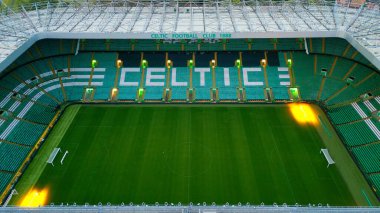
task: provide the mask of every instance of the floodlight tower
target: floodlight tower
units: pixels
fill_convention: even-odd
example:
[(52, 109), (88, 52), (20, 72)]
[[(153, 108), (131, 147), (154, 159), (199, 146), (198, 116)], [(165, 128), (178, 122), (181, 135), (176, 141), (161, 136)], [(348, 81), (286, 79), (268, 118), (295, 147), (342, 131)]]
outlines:
[(82, 96), (82, 100), (85, 102), (87, 101), (91, 101), (93, 98), (95, 89), (92, 85), (91, 87), (93, 75), (95, 69), (98, 65), (98, 63), (96, 59), (94, 59), (94, 55), (92, 55), (91, 64), (91, 69), (90, 76), (88, 84), (84, 89), (84, 92)]
[(290, 86), (293, 87), (294, 87), (294, 82), (295, 84), (294, 80), (294, 77), (292, 67), (292, 59), (287, 59), (288, 72), (290, 76)]
[(190, 80), (189, 87), (187, 91), (187, 101), (189, 102), (193, 102), (194, 98), (194, 93), (195, 93), (192, 82), (192, 76), (193, 78), (192, 74), (194, 67), (194, 61), (195, 60), (191, 59), (187, 61), (187, 66), (189, 70)]
[(260, 64), (263, 69), (264, 73), (265, 83), (265, 95), (266, 101), (271, 102), (272, 100), (272, 93), (271, 88), (268, 87), (268, 79), (266, 69), (267, 63), (266, 56), (265, 59), (261, 59)]
[(170, 90), (171, 92), (170, 83), (170, 72), (173, 65), (173, 62), (169, 59), (167, 59), (166, 62), (167, 75), (166, 78), (166, 87), (163, 93), (163, 101), (167, 101), (166, 102), (170, 101), (171, 97), (171, 93)]
[(144, 79), (145, 71), (148, 67), (148, 61), (144, 59), (141, 62), (141, 67), (142, 73), (140, 81), (140, 85), (137, 92), (137, 102), (140, 103), (143, 101), (145, 92), (144, 85)]
[(292, 59), (287, 59), (288, 72), (290, 77), (290, 84), (289, 91), (290, 99), (295, 102), (298, 102), (300, 99), (299, 91), (297, 87), (295, 86), (294, 75), (292, 67), (293, 63), (292, 64)]
[(91, 61), (91, 71), (90, 75), (89, 84), (88, 86), (91, 86), (93, 74), (95, 69), (98, 65), (98, 64), (97, 60), (93, 59)]
[(166, 88), (170, 88), (169, 84), (170, 82), (170, 72), (173, 65), (173, 62), (169, 59), (167, 60), (166, 61), (167, 76), (166, 79)]
[(111, 96), (110, 100), (112, 101), (116, 101), (117, 100), (118, 92), (118, 78), (120, 71), (123, 66), (123, 61), (121, 59), (117, 59), (115, 64), (116, 68), (116, 77), (115, 75), (114, 85), (112, 89), (111, 90)]
[(265, 87), (268, 87), (268, 79), (266, 70), (267, 66), (267, 63), (266, 54), (264, 59), (261, 59), (260, 64), (263, 69), (264, 73), (265, 83)]
[(192, 73), (194, 66), (194, 61), (191, 59), (187, 61), (187, 65), (189, 70), (190, 76), (190, 88), (193, 88), (192, 81)]
[(241, 68), (242, 64), (240, 59), (237, 59), (235, 62), (235, 66), (237, 69), (238, 74), (239, 86), (237, 89), (238, 99), (238, 101), (245, 101), (245, 91), (242, 85), (241, 76)]
[(217, 101), (217, 94), (216, 81), (215, 76), (216, 60), (214, 59), (213, 58), (210, 62), (210, 67), (212, 70), (212, 80), (211, 97), (211, 101)]
[(240, 76), (241, 70), (241, 60), (239, 59), (238, 58), (235, 62), (235, 67), (237, 68), (238, 74), (239, 80), (238, 78), (239, 82), (239, 88), (242, 88), (242, 84)]

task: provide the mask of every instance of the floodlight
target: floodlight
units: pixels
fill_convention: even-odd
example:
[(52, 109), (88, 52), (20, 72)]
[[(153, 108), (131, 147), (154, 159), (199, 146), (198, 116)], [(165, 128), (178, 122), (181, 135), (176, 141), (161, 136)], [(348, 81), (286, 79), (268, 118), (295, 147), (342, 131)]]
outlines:
[(91, 62), (91, 66), (92, 68), (96, 68), (97, 64), (97, 60), (93, 59)]
[(292, 60), (290, 59), (288, 59), (287, 62), (288, 67), (292, 67)]
[(167, 59), (166, 66), (169, 70), (171, 68), (173, 64), (171, 60), (169, 59), (168, 61)]
[(267, 64), (267, 63), (266, 59), (262, 59), (260, 62), (261, 66), (265, 67)]
[(143, 59), (141, 65), (143, 69), (147, 68), (148, 66), (148, 61), (144, 59), (144, 61)]
[(188, 60), (188, 63), (187, 64), (190, 69), (192, 69), (194, 67), (194, 63), (192, 59)]
[(116, 63), (117, 68), (121, 68), (123, 65), (123, 61), (119, 59), (118, 59)]
[(210, 61), (210, 67), (215, 68), (216, 66), (216, 61), (214, 59)]
[(299, 97), (299, 93), (298, 88), (294, 87), (295, 88), (290, 88), (290, 93), (291, 93), (293, 98), (298, 99)]
[(235, 62), (235, 65), (239, 70), (241, 66), (241, 62), (240, 59), (237, 59)]

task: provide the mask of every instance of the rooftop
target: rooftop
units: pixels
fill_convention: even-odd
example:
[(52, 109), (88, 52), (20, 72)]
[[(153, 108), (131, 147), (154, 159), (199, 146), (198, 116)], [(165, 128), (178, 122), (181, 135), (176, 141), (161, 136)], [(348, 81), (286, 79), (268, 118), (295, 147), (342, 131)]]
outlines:
[(251, 37), (310, 37), (342, 37), (346, 39), (373, 63), (380, 68), (380, 1), (372, 0), (277, 0), (264, 1), (260, 0), (130, 0), (84, 1), (63, 0), (36, 3), (11, 7), (0, 0), (0, 65), (4, 65), (7, 58), (34, 36), (36, 41), (41, 38), (64, 38), (63, 34), (69, 37), (87, 38), (86, 36), (101, 38), (115, 38), (146, 37), (152, 33), (198, 33), (217, 32), (232, 33), (232, 38)]

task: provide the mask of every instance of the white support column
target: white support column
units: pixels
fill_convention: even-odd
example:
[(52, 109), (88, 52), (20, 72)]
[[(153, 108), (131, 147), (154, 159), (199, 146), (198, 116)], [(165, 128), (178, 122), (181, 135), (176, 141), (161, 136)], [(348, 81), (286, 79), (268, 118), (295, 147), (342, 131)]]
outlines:
[(192, 0), (190, 2), (190, 9), (191, 13), (190, 22), (190, 30), (192, 33), (194, 28), (193, 25), (194, 25), (193, 22), (193, 10), (192, 3), (193, 5)]
[(247, 7), (245, 3), (245, 0), (243, 1), (242, 10), (242, 14), (248, 26), (249, 30), (249, 31), (253, 31), (252, 23), (251, 22), (248, 14), (249, 12), (247, 11)]
[(166, 0), (164, 0), (163, 2), (163, 6), (162, 10), (163, 8), (162, 16), (160, 22), (159, 32), (163, 32), (163, 26), (166, 15)]
[(135, 6), (134, 16), (133, 14), (133, 19), (128, 27), (127, 32), (131, 32), (132, 30), (135, 25), (135, 24), (138, 19), (138, 18), (140, 15), (143, 8), (143, 6), (142, 8), (139, 1), (137, 4), (137, 9)]
[(203, 11), (202, 9), (203, 15), (203, 27), (205, 33), (206, 31), (206, 25), (205, 18), (206, 20), (205, 13), (205, 0), (203, 0)]
[(80, 46), (80, 39), (78, 39), (77, 44), (75, 55), (76, 56), (78, 54)]
[[(27, 11), (25, 9), (23, 5), (21, 5), (22, 11), (23, 16), (27, 19), (30, 25), (31, 25), (35, 32), (38, 32), (38, 30), (36, 26), (35, 26), (33, 22), (30, 18)], [(37, 13), (38, 15), (38, 12)]]
[(148, 31), (147, 30), (148, 27), (154, 12), (153, 0), (151, 0), (150, 7), (150, 12), (148, 17), (145, 22), (144, 27), (144, 31)]
[(178, 0), (177, 0), (176, 9), (176, 17), (174, 29), (175, 33), (177, 30), (177, 28), (179, 20), (179, 4)]
[(230, 15), (230, 18), (233, 26), (234, 32), (238, 31), (236, 29), (237, 24), (236, 26), (235, 18), (233, 12), (232, 4), (231, 0), (229, 0), (229, 6), (228, 11)]
[(220, 14), (219, 13), (219, 5), (218, 1), (215, 2), (216, 6), (216, 13), (217, 17), (218, 31), (221, 31)]

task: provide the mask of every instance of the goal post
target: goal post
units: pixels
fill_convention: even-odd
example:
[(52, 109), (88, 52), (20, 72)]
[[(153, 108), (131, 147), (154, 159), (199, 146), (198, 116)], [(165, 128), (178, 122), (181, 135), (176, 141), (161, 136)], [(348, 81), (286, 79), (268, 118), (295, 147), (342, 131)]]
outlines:
[(327, 169), (330, 165), (335, 164), (335, 162), (331, 157), (327, 149), (322, 149), (321, 148), (320, 153), (324, 153), (323, 154), (326, 159), (328, 163), (327, 167)]
[(63, 164), (63, 162), (66, 156), (69, 152), (68, 153), (67, 149), (63, 156), (60, 162), (61, 164), (62, 166)]
[(52, 164), (54, 167), (54, 160), (59, 152), (61, 152), (61, 149), (59, 148), (54, 148), (54, 149), (50, 155), (47, 161), (48, 164)]

